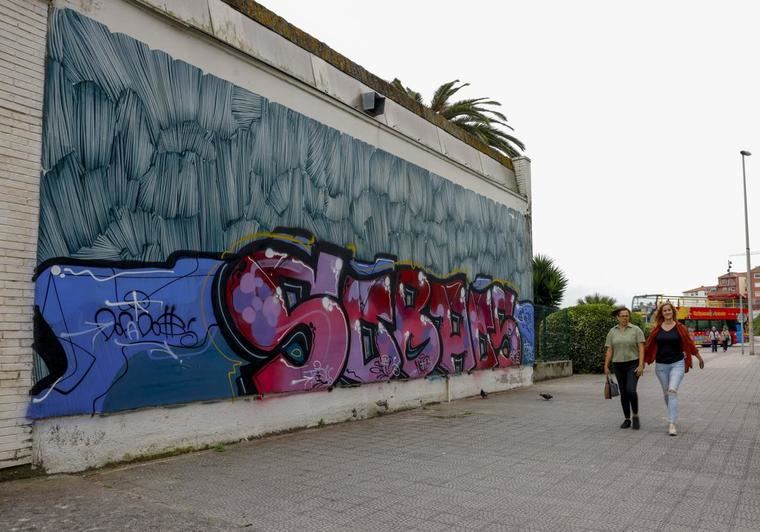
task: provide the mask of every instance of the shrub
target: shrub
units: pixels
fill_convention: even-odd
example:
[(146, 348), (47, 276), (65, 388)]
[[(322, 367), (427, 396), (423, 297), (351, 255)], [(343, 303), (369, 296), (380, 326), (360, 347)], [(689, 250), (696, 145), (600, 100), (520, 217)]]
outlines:
[(571, 346), (574, 335), (569, 309), (567, 308), (550, 313), (540, 324), (538, 328), (540, 350), (538, 354), (538, 360), (546, 360), (571, 359)]
[(602, 304), (573, 306), (569, 309), (573, 328), (573, 337), (571, 353), (574, 371), (578, 373), (598, 373), (603, 371), (604, 341), (609, 330), (616, 324), (616, 320), (610, 316), (611, 306)]
[(631, 323), (638, 326), (643, 332), (646, 339), (653, 328), (653, 323), (646, 323), (643, 316), (639, 313), (633, 311), (631, 318)]
[[(541, 326), (542, 341), (544, 342), (543, 351), (550, 359), (565, 358), (572, 360), (574, 373), (602, 373), (603, 365), (605, 349), (604, 344), (608, 331), (618, 323), (611, 315), (612, 306), (605, 304), (584, 304), (558, 311), (548, 316)], [(643, 322), (642, 316), (634, 313), (631, 319), (632, 323), (638, 326), (647, 334), (649, 329)]]

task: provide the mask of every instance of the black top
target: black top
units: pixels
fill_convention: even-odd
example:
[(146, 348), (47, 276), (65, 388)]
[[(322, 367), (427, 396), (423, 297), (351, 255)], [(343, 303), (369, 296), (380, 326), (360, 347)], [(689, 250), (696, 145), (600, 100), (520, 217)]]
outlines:
[(657, 333), (656, 340), (657, 349), (656, 362), (665, 364), (669, 364), (680, 361), (684, 358), (680, 335), (675, 326), (669, 331), (662, 329)]

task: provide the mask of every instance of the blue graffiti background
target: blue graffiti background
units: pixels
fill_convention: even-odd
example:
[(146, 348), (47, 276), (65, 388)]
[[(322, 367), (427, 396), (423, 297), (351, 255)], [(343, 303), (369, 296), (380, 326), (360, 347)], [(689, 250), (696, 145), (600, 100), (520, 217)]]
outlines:
[(120, 271), (114, 268), (58, 265), (46, 269), (38, 279), (35, 303), (63, 346), (68, 362), (66, 372), (51, 388), (44, 390), (32, 399), (29, 415), (34, 418), (80, 413), (101, 412), (235, 396), (232, 384), (240, 361), (226, 344), (215, 322), (210, 296), (201, 294), (220, 262), (209, 259), (183, 258), (170, 269), (142, 268)]

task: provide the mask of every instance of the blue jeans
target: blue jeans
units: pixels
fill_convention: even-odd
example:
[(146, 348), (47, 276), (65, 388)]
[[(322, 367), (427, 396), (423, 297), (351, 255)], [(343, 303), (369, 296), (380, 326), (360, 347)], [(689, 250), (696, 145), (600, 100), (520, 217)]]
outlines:
[(678, 388), (685, 374), (685, 364), (683, 358), (682, 360), (669, 364), (656, 363), (655, 372), (662, 386), (665, 402), (668, 409), (668, 421), (675, 424), (678, 414), (678, 400), (677, 396)]

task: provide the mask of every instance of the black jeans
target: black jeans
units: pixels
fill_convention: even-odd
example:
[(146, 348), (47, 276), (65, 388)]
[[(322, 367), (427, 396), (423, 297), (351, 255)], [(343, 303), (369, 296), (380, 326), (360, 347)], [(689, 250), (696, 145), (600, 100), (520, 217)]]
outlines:
[(637, 387), (638, 377), (635, 373), (635, 370), (638, 365), (638, 359), (626, 362), (613, 363), (613, 369), (619, 386), (621, 403), (626, 420), (631, 417), (631, 412), (636, 416), (638, 413), (638, 402)]
[(717, 339), (711, 341), (711, 352), (717, 352), (717, 347), (718, 343)]

